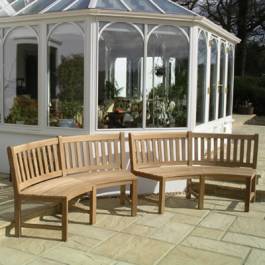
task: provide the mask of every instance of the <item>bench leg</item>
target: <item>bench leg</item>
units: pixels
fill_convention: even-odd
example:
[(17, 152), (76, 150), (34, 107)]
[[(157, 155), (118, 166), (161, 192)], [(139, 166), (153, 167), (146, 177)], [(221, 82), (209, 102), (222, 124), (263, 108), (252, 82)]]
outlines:
[(131, 216), (136, 216), (137, 212), (137, 201), (138, 197), (137, 186), (137, 180), (134, 180), (130, 186), (131, 203)]
[(192, 179), (187, 179), (186, 190), (186, 199), (191, 199), (191, 193), (192, 183)]
[(67, 199), (64, 199), (62, 203), (62, 239), (63, 241), (67, 241), (68, 225), (68, 203)]
[(21, 204), (21, 200), (17, 198), (15, 198), (15, 206), (14, 204), (15, 208), (15, 235), (16, 237), (20, 237), (21, 235), (21, 225), (22, 221), (21, 210), (22, 205)]
[(159, 185), (159, 214), (163, 214), (165, 209), (165, 180), (163, 179), (164, 180), (160, 180)]
[(203, 209), (204, 207), (204, 203), (205, 187), (205, 179), (204, 177), (200, 177), (199, 191), (198, 204), (198, 209)]
[(97, 199), (96, 195), (97, 195), (96, 187), (93, 187), (91, 192), (90, 190), (90, 224), (92, 225), (96, 223), (96, 213), (97, 203)]
[(247, 178), (246, 181), (246, 187), (245, 202), (245, 212), (249, 212), (250, 204), (251, 196), (252, 186), (252, 182), (251, 178)]
[(125, 205), (126, 197), (125, 199), (126, 195), (126, 185), (121, 185), (120, 188), (120, 203), (121, 205)]
[(256, 185), (257, 177), (255, 176), (252, 180), (252, 192), (253, 196), (251, 202), (253, 202), (253, 204), (256, 200)]

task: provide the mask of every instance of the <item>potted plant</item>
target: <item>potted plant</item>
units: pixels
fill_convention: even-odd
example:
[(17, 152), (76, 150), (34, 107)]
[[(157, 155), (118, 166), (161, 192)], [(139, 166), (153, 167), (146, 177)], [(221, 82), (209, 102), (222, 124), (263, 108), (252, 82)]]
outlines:
[(5, 120), (6, 123), (19, 124), (33, 125), (37, 125), (38, 121), (38, 107), (37, 100), (30, 98), (32, 97), (26, 96), (18, 96), (14, 98), (14, 102), (12, 107), (8, 116)]

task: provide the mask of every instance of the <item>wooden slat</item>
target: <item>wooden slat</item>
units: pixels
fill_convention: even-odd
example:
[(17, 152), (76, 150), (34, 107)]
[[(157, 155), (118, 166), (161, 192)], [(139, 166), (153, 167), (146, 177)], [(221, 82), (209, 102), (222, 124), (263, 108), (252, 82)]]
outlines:
[(22, 154), (22, 158), (24, 166), (25, 172), (25, 177), (27, 181), (28, 179), (29, 181), (30, 177), (28, 162), (27, 155), (26, 151), (23, 151)]
[(238, 143), (238, 139), (234, 139), (234, 143), (233, 154), (233, 161), (236, 162), (237, 161), (237, 157)]
[(18, 159), (18, 163), (20, 172), (21, 174), (21, 182), (27, 181), (26, 180), (24, 166), (22, 156), (22, 154), (20, 153), (17, 154)]
[(243, 165), (244, 161), (245, 147), (245, 140), (243, 139), (241, 139), (240, 144), (240, 163), (242, 163)]
[(47, 155), (46, 147), (44, 146), (41, 148), (43, 157), (44, 165), (44, 170), (45, 174), (48, 174), (49, 173), (49, 169)]
[(214, 151), (213, 149), (214, 157), (214, 161), (217, 161), (218, 157), (218, 138), (214, 138)]
[(58, 145), (52, 145), (53, 155), (54, 160), (55, 168), (56, 171), (60, 170), (60, 165), (59, 167), (60, 163), (58, 153)]
[(164, 147), (164, 158), (165, 162), (168, 162), (169, 161), (168, 156), (168, 139), (164, 139), (163, 143)]
[(158, 158), (159, 162), (163, 162), (162, 149), (162, 140), (160, 139), (159, 138), (157, 142), (158, 144)]
[(99, 142), (97, 141), (95, 142), (94, 143), (95, 151), (95, 155), (96, 165), (100, 165), (99, 152)]
[(198, 161), (198, 151), (199, 153), (198, 139), (196, 136), (194, 139), (194, 160), (197, 161)]
[(26, 150), (27, 154), (28, 162), (30, 174), (31, 179), (32, 178), (36, 177), (34, 170), (33, 163), (32, 150), (28, 150), (27, 152)]
[(71, 167), (75, 168), (77, 166), (77, 162), (76, 155), (75, 146), (76, 146), (74, 142), (71, 142), (70, 145), (70, 155), (71, 163)]
[(143, 163), (140, 149), (140, 141), (136, 140), (138, 141), (135, 141), (136, 153), (136, 155), (138, 163), (140, 163), (141, 165), (142, 161)]
[(112, 157), (113, 159), (112, 147), (112, 143), (113, 142), (109, 141), (107, 143), (108, 157), (109, 164), (110, 162), (111, 164), (113, 160)]
[(81, 146), (80, 146), (82, 142), (80, 141), (81, 142), (76, 142), (75, 145), (76, 145), (77, 157), (77, 165), (78, 167), (82, 167), (83, 165), (83, 160), (81, 152)]
[(49, 145), (45, 148), (47, 148), (48, 154), (48, 164), (50, 168), (51, 173), (53, 170), (54, 172), (54, 163), (52, 154), (51, 150), (51, 146)]
[(119, 156), (118, 145), (118, 140), (114, 140), (114, 155), (115, 163), (119, 164), (120, 162)]
[(83, 153), (82, 151), (83, 155), (84, 165), (85, 166), (89, 165), (89, 155), (88, 150), (87, 143), (88, 142), (84, 141), (82, 143), (82, 149)]
[(251, 163), (251, 144), (252, 142), (249, 138), (247, 141), (247, 156), (246, 163)]
[(93, 151), (93, 146), (92, 142), (88, 142), (89, 153), (90, 165), (94, 165), (95, 163)]
[(141, 151), (142, 159), (143, 163), (146, 163), (147, 162), (146, 155), (145, 141), (143, 140), (141, 140)]
[(39, 166), (40, 171), (40, 175), (43, 175), (45, 172), (43, 161), (41, 148), (37, 148), (36, 151), (37, 149), (37, 159)]
[(210, 160), (212, 160), (211, 157), (211, 138), (207, 138), (207, 158), (208, 162)]
[(186, 138), (181, 138), (182, 152), (182, 161), (186, 160)]
[(67, 143), (62, 144), (64, 145), (65, 153), (66, 167), (68, 170), (71, 166), (70, 161), (70, 155), (69, 144)]
[(225, 159), (224, 158), (224, 138), (221, 138), (220, 149), (220, 160), (222, 163)]
[(101, 146), (102, 160), (102, 164), (105, 165), (107, 164), (106, 154), (106, 150), (105, 141), (101, 141)]
[(36, 155), (36, 149), (32, 149), (33, 163), (34, 167), (35, 175), (38, 176), (40, 175), (39, 168)]
[(157, 156), (157, 149), (156, 140), (154, 139), (152, 139), (152, 145), (153, 157), (153, 161), (156, 162), (158, 161)]
[(170, 155), (170, 161), (175, 161), (174, 154), (174, 140), (172, 139), (169, 140)]
[(176, 161), (179, 162), (180, 160), (180, 148), (179, 139), (177, 139), (179, 138), (175, 139), (176, 147), (175, 146), (176, 150), (175, 148), (176, 152), (175, 150), (176, 154)]
[(199, 138), (201, 139), (201, 161), (205, 160), (205, 138), (203, 137)]
[(227, 139), (227, 162), (230, 162), (231, 160), (231, 139)]
[(151, 146), (150, 141), (152, 140), (148, 139), (146, 142), (147, 148), (147, 160), (149, 161), (153, 161), (151, 149)]

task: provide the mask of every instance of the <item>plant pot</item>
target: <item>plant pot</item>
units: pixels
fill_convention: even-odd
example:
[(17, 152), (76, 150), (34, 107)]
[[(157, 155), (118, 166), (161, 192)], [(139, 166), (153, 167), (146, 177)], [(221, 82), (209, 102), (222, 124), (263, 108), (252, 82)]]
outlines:
[(251, 115), (254, 114), (254, 107), (252, 106), (240, 106), (238, 110), (239, 114)]
[(60, 119), (59, 122), (59, 127), (72, 128), (76, 127), (75, 124), (74, 119)]

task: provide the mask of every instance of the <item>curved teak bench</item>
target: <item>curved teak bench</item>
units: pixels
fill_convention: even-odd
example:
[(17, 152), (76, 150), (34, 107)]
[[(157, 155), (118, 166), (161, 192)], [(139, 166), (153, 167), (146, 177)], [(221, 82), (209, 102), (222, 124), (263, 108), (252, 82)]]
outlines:
[[(132, 215), (136, 216), (137, 194), (137, 181), (136, 177), (125, 169), (125, 142), (123, 134), (112, 134), (110, 135), (101, 135), (93, 136), (85, 135), (55, 138), (8, 148), (8, 152), (12, 178), (14, 186), (15, 216), (15, 232), (16, 236), (21, 236), (21, 227), (38, 227), (62, 230), (62, 239), (67, 241), (67, 224), (68, 202), (73, 199), (85, 193), (90, 192), (90, 224), (95, 223), (96, 217), (96, 190), (105, 187), (121, 186), (121, 202), (124, 203), (125, 197), (125, 188), (128, 183), (131, 187)], [(21, 205), (23, 201), (50, 201), (62, 204), (62, 226), (36, 225), (21, 222)]]
[[(245, 207), (245, 211), (249, 211), (249, 203), (255, 199), (256, 172), (258, 145), (258, 135), (211, 134), (201, 133), (172, 133), (132, 134), (129, 135), (132, 171), (135, 175), (155, 180), (159, 182), (159, 213), (163, 213), (165, 205), (165, 182), (180, 179), (187, 179), (187, 198), (191, 197), (191, 193), (199, 197), (199, 209), (203, 208), (203, 201), (205, 190), (205, 179), (232, 180), (243, 180), (246, 184)], [(198, 194), (191, 190), (192, 178), (199, 178), (200, 182)]]
[[(45, 140), (8, 148), (8, 152), (12, 179), (14, 187), (15, 217), (15, 235), (19, 237), (21, 234), (22, 227), (39, 228), (45, 228), (58, 230), (62, 230), (62, 240), (67, 241), (67, 228), (68, 202), (72, 199), (87, 192), (91, 192), (91, 198), (95, 197), (95, 188), (87, 180), (69, 177), (63, 177), (60, 160), (59, 143), (58, 138)], [(62, 207), (62, 226), (57, 226), (22, 223), (21, 209), (22, 203), (26, 201), (45, 201), (59, 203)], [(92, 199), (91, 204), (90, 223), (93, 219), (92, 217), (94, 211), (93, 206)]]

